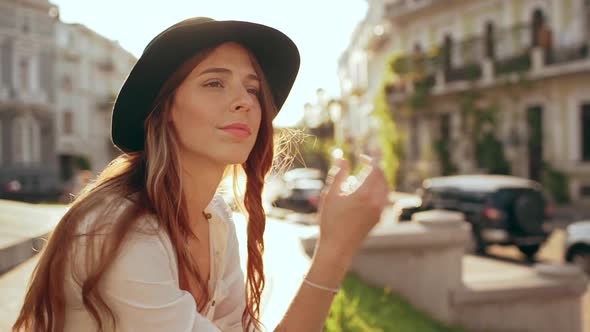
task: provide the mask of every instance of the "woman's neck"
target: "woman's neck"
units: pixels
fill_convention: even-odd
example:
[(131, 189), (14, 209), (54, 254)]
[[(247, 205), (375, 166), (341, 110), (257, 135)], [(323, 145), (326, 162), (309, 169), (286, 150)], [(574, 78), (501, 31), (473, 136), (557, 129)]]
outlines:
[(184, 158), (182, 162), (182, 169), (181, 177), (183, 193), (187, 203), (187, 208), (189, 220), (201, 220), (203, 212), (211, 201), (223, 176), (225, 165), (217, 164), (212, 162), (200, 160)]

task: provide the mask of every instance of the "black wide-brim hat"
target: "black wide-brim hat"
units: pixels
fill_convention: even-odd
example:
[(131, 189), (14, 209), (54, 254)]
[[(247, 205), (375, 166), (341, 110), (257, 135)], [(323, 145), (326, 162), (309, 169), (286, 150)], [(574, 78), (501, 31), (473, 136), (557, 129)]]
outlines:
[(150, 42), (124, 82), (115, 102), (112, 114), (111, 138), (114, 144), (124, 152), (132, 152), (143, 151), (145, 139), (144, 123), (160, 90), (169, 77), (184, 63), (199, 51), (216, 46), (225, 42), (237, 42), (251, 51), (260, 65), (268, 81), (277, 111), (281, 109), (291, 89), (299, 70), (300, 60), (298, 49), (292, 40), (280, 31), (264, 25), (240, 21), (218, 21), (208, 18), (198, 17), (182, 21), (163, 31)]

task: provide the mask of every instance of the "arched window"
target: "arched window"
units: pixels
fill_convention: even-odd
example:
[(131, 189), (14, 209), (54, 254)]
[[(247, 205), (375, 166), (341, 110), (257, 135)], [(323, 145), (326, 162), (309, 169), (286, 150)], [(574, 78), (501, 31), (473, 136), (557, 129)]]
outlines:
[(14, 123), (12, 131), (13, 149), (13, 159), (16, 164), (28, 165), (41, 162), (41, 143), (40, 126), (37, 120), (29, 114), (24, 116), (21, 116), (14, 120)]

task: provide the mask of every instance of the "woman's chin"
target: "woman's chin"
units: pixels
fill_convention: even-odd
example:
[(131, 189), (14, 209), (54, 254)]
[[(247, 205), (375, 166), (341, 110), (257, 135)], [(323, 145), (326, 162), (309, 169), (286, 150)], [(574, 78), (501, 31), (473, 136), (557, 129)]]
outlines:
[(225, 157), (227, 158), (222, 158), (221, 162), (226, 165), (233, 165), (238, 164), (240, 165), (246, 162), (248, 158), (248, 156), (238, 156), (234, 154), (235, 155), (229, 156)]

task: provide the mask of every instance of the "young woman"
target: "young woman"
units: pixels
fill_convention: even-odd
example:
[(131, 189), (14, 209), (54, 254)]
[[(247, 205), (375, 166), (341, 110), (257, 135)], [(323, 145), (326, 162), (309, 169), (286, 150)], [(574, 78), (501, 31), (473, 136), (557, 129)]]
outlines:
[[(247, 22), (194, 18), (177, 23), (154, 38), (146, 48), (121, 89), (114, 106), (112, 120), (112, 141), (124, 153), (112, 162), (90, 186), (76, 199), (51, 236), (36, 268), (14, 331), (249, 331), (262, 329), (259, 319), (260, 301), (265, 282), (263, 263), (265, 216), (261, 199), (265, 176), (273, 161), (273, 120), (288, 95), (299, 67), (299, 55), (296, 47), (288, 37), (273, 28)], [(367, 161), (369, 172), (362, 184), (354, 192), (341, 192), (348, 167), (342, 160), (329, 173), (320, 208), (320, 238), (311, 267), (288, 311), (276, 331), (321, 331), (331, 303), (360, 243), (379, 218), (388, 192), (382, 172)], [(240, 168), (246, 173), (247, 183), (243, 202), (248, 218), (247, 264), (246, 279), (240, 267), (237, 239), (231, 213), (216, 190), (224, 175)]]

